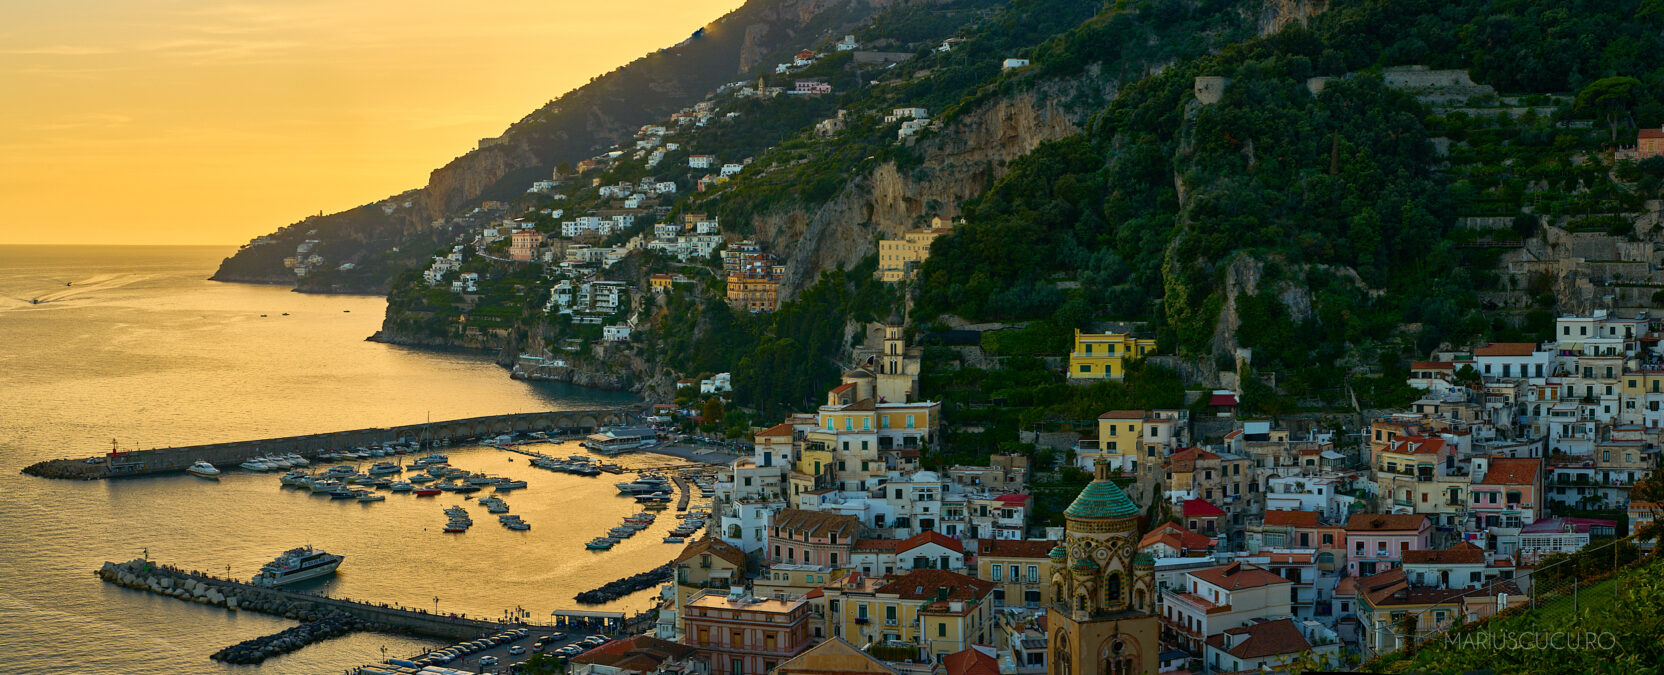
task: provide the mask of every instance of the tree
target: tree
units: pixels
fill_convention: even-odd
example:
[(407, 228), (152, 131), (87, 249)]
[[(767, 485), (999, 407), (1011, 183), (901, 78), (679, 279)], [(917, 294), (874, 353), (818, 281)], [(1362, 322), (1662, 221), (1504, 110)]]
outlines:
[(723, 421), (725, 414), (725, 409), (723, 401), (720, 397), (712, 397), (705, 402), (702, 408), (702, 413), (703, 421), (707, 424), (719, 425)]
[(1469, 364), (1465, 364), (1454, 373), (1455, 382), (1459, 385), (1470, 387), (1477, 387), (1483, 384), (1483, 377)]
[(1642, 85), (1638, 79), (1631, 77), (1607, 77), (1592, 82), (1579, 92), (1574, 101), (1574, 110), (1581, 113), (1588, 113), (1604, 117), (1609, 127), (1612, 141), (1616, 142), (1616, 135), (1621, 121), (1628, 121), (1630, 116), (1630, 108), (1635, 104), (1637, 89)]

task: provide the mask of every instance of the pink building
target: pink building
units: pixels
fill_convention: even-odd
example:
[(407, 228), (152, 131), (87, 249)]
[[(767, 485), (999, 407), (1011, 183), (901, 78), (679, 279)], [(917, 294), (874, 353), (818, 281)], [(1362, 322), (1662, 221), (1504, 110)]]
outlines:
[(719, 589), (700, 591), (686, 602), (683, 616), (684, 644), (694, 648), (708, 664), (712, 675), (746, 675), (773, 672), (777, 666), (808, 649), (813, 643), (809, 629), (811, 609), (805, 598), (732, 598)]
[(1348, 570), (1352, 576), (1368, 576), (1401, 566), (1403, 552), (1431, 549), (1431, 523), (1424, 514), (1380, 514), (1360, 513), (1352, 515), (1346, 526), (1346, 543), (1348, 547)]
[(783, 509), (772, 516), (768, 547), (769, 559), (774, 563), (813, 565), (828, 568), (850, 565), (853, 545), (859, 534), (860, 522), (856, 516), (797, 509)]
[(523, 229), (514, 231), (511, 236), (510, 259), (517, 261), (529, 262), (535, 258), (538, 246), (543, 242), (544, 238), (543, 234), (534, 229)]
[(1483, 478), (1470, 488), (1470, 511), (1479, 527), (1519, 528), (1535, 521), (1542, 510), (1543, 483), (1542, 460), (1533, 458), (1490, 457), (1472, 459), (1472, 474)]

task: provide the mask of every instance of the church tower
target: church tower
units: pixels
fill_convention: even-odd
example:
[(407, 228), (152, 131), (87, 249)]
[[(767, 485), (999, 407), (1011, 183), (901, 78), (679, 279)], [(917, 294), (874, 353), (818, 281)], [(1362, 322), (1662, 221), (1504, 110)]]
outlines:
[(920, 361), (920, 350), (908, 348), (905, 337), (905, 323), (899, 311), (893, 310), (883, 327), (882, 349), (876, 360), (877, 391), (879, 398), (891, 403), (902, 403), (911, 401), (917, 394), (917, 383)]
[(1137, 552), (1139, 507), (1108, 477), (1108, 462), (1098, 461), (1094, 479), (1065, 511), (1066, 527), (1065, 541), (1051, 551), (1054, 605), (1048, 611), (1049, 650), (1048, 675), (1153, 675), (1159, 670), (1159, 625), (1155, 610), (1153, 559)]

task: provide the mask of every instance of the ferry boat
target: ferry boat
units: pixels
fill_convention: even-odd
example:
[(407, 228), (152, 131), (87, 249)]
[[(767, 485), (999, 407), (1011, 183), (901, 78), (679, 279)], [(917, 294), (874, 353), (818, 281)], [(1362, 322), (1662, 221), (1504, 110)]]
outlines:
[(589, 435), (583, 442), (584, 447), (592, 451), (608, 456), (650, 445), (656, 438), (650, 433), (646, 435), (620, 434), (613, 431), (603, 431), (599, 433)]
[(210, 463), (202, 460), (197, 460), (191, 466), (186, 469), (186, 472), (194, 476), (201, 478), (213, 480), (219, 480), (220, 471)]
[(344, 559), (344, 556), (329, 553), (307, 546), (289, 550), (261, 568), (261, 571), (250, 582), (256, 585), (274, 587), (328, 575), (334, 573)]

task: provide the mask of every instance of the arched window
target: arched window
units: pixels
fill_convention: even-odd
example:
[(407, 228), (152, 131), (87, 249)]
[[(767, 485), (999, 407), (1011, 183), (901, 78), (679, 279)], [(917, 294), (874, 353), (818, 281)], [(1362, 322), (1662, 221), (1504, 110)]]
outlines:
[(1107, 575), (1105, 582), (1105, 587), (1104, 597), (1106, 605), (1114, 605), (1123, 602), (1122, 597), (1122, 576), (1118, 571)]
[(1135, 600), (1135, 608), (1140, 611), (1144, 611), (1146, 608), (1146, 595), (1143, 589), (1135, 590), (1134, 598)]
[(1067, 632), (1060, 628), (1058, 628), (1053, 657), (1054, 662), (1057, 666), (1057, 672), (1063, 675), (1070, 675), (1071, 671), (1071, 661), (1069, 644)]

